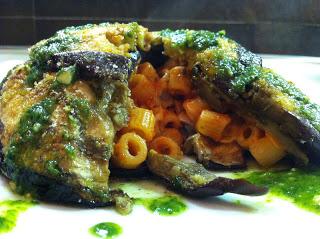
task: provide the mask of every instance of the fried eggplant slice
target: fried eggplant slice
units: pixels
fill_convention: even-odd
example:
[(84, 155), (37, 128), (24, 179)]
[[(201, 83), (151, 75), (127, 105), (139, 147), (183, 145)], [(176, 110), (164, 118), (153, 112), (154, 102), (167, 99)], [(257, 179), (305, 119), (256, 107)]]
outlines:
[(240, 146), (235, 143), (231, 143), (225, 144), (215, 142), (199, 134), (196, 134), (189, 137), (186, 141), (184, 145), (184, 152), (187, 154), (196, 154), (196, 160), (203, 165), (206, 169), (236, 169), (245, 168), (246, 166), (245, 159), (244, 161), (243, 151)]
[[(1, 170), (9, 179), (13, 181), (17, 192), (23, 194), (30, 194), (37, 199), (62, 203), (73, 203), (88, 206), (101, 206), (115, 203), (121, 212), (129, 212), (130, 208), (120, 204), (129, 201), (127, 194), (110, 191), (108, 185), (109, 173), (109, 160), (112, 154), (115, 134), (118, 130), (126, 125), (128, 121), (128, 113), (132, 105), (127, 84), (131, 65), (124, 65), (120, 70), (110, 71), (104, 77), (83, 80), (78, 77), (68, 84), (62, 84), (57, 81), (59, 73), (63, 68), (58, 72), (51, 71), (44, 74), (42, 79), (31, 88), (25, 83), (30, 70), (29, 66), (25, 64), (14, 69), (3, 86), (1, 93), (1, 120), (3, 127), (1, 134), (1, 142), (3, 146), (3, 159), (0, 165)], [(108, 64), (116, 64), (125, 56), (108, 55)], [(92, 69), (92, 65), (87, 65), (88, 69)]]
[[(317, 163), (317, 159), (320, 152), (320, 135), (319, 131), (320, 127), (320, 108), (315, 104), (311, 103), (309, 99), (298, 89), (291, 83), (285, 80), (270, 70), (257, 65), (243, 66), (243, 70), (233, 73), (233, 76), (219, 75), (211, 75), (205, 72), (202, 63), (198, 63), (194, 68), (193, 82), (200, 90), (206, 88), (206, 91), (210, 90), (210, 93), (220, 96), (222, 100), (221, 105), (227, 104), (229, 109), (231, 109), (242, 117), (255, 120), (260, 127), (276, 136), (289, 154), (295, 156), (297, 165), (305, 165), (309, 162)], [(199, 91), (201, 96), (214, 106), (214, 102), (210, 100), (207, 93), (203, 94)]]
[(147, 29), (134, 22), (126, 24), (116, 23), (89, 24), (76, 27), (68, 27), (55, 33), (56, 34), (49, 38), (41, 41), (30, 48), (29, 53), (30, 59), (28, 63), (31, 70), (31, 74), (28, 74), (26, 82), (29, 86), (32, 86), (41, 79), (43, 73), (48, 71), (48, 61), (56, 54), (67, 52), (83, 51), (102, 52), (125, 56), (134, 59), (138, 59), (137, 50), (147, 51), (150, 47), (150, 34)]
[(214, 173), (207, 170), (199, 163), (193, 163), (175, 159), (166, 155), (159, 154), (153, 150), (150, 150), (148, 157), (147, 164), (151, 172), (156, 175), (165, 180), (170, 186), (184, 194), (195, 197), (206, 197), (223, 195), (225, 193), (232, 193), (244, 195), (255, 196), (262, 195), (267, 193), (267, 188), (256, 186), (243, 179), (231, 179), (223, 177), (217, 177)]
[(115, 54), (95, 51), (75, 51), (73, 52), (65, 52), (54, 54), (48, 61), (48, 69), (51, 71), (57, 71), (64, 67), (75, 66), (77, 70), (78, 74), (80, 78), (88, 80), (93, 79), (101, 79), (103, 80), (110, 79), (122, 81), (127, 81), (130, 75), (135, 68), (140, 58), (130, 58)]
[(259, 126), (276, 137), (285, 148), (288, 153), (296, 158), (297, 165), (305, 165), (309, 162), (317, 163), (320, 153), (320, 107), (314, 103), (292, 83), (287, 81), (269, 69), (261, 67), (261, 58), (248, 51), (232, 40), (225, 37), (223, 32), (216, 33), (205, 31), (181, 30), (174, 31), (164, 30), (160, 34), (166, 55), (179, 60), (188, 58), (187, 65), (192, 70), (193, 84), (198, 90), (199, 95), (208, 102), (215, 111), (226, 113), (231, 112), (236, 113), (240, 116), (256, 122)]
[(88, 206), (99, 206), (114, 203), (121, 212), (129, 212), (132, 205), (128, 196), (121, 192), (109, 190), (108, 181), (110, 173), (109, 164), (116, 132), (128, 124), (128, 113), (133, 104), (129, 96), (128, 79), (140, 60), (140, 54), (137, 50), (147, 51), (150, 45), (147, 29), (135, 23), (123, 24), (105, 24), (66, 28), (56, 33), (53, 37), (44, 40), (31, 47), (28, 61), (10, 71), (5, 80), (1, 83), (0, 102), (1, 141), (2, 155), (0, 166), (2, 173), (14, 183), (16, 192), (23, 194), (30, 194), (37, 199), (65, 203), (73, 203)]

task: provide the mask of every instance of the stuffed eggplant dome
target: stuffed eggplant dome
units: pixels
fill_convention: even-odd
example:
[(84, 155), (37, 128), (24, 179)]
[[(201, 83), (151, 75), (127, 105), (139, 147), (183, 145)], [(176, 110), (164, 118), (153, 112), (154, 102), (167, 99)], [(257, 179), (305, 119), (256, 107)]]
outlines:
[[(129, 196), (120, 190), (110, 189), (109, 177), (140, 177), (159, 178), (172, 188), (180, 193), (196, 197), (205, 197), (221, 195), (228, 192), (246, 195), (261, 195), (267, 192), (266, 188), (252, 184), (243, 179), (233, 179), (216, 176), (212, 170), (244, 169), (248, 160), (255, 160), (262, 168), (269, 167), (285, 159), (299, 166), (315, 163), (320, 153), (320, 108), (291, 83), (285, 80), (271, 70), (263, 67), (261, 58), (247, 50), (234, 41), (226, 37), (223, 31), (217, 32), (186, 30), (166, 30), (151, 32), (136, 23), (122, 24), (103, 23), (98, 25), (87, 25), (79, 27), (70, 27), (57, 32), (53, 37), (42, 41), (30, 48), (28, 61), (12, 69), (1, 83), (0, 108), (2, 155), (0, 165), (2, 173), (11, 181), (12, 189), (20, 194), (27, 194), (36, 199), (71, 204), (78, 204), (91, 207), (114, 204), (120, 212), (127, 213), (131, 210), (132, 202)], [(183, 159), (183, 155), (192, 155), (193, 161)]]

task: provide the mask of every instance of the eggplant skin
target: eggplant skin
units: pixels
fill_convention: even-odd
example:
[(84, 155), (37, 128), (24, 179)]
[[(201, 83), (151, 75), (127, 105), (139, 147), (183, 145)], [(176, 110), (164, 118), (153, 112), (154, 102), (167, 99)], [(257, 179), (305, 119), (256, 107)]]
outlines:
[(16, 192), (23, 195), (28, 194), (39, 200), (63, 204), (76, 204), (80, 206), (88, 207), (92, 207), (105, 206), (111, 204), (111, 202), (104, 202), (92, 200), (89, 201), (82, 198), (79, 193), (74, 190), (74, 188), (59, 181), (39, 174), (26, 168), (22, 168), (16, 165), (12, 162), (8, 164), (8, 163), (4, 161), (4, 157), (2, 144), (0, 142), (0, 170), (7, 178), (11, 180), (13, 179), (17, 188), (16, 187)]
[(138, 178), (139, 179), (150, 178), (151, 174), (146, 164), (147, 163), (144, 163), (135, 169), (123, 169), (115, 167), (110, 166), (110, 177), (119, 178), (123, 178), (134, 179)]
[(172, 188), (186, 195), (194, 197), (206, 197), (223, 195), (225, 193), (234, 193), (243, 195), (254, 196), (262, 195), (268, 192), (267, 188), (254, 185), (243, 179), (233, 179), (222, 177), (217, 177), (214, 173), (207, 170), (199, 163), (194, 163), (186, 162), (182, 160), (178, 160), (166, 155), (159, 154), (151, 149), (148, 155), (147, 164), (151, 172), (167, 182)]
[[(108, 195), (101, 196), (96, 194), (88, 188), (76, 189), (74, 186), (68, 185), (58, 180), (40, 174), (26, 168), (22, 168), (16, 165), (4, 163), (4, 156), (2, 150), (2, 145), (0, 142), (0, 171), (11, 180), (15, 181), (16, 188), (16, 192), (22, 195), (29, 195), (38, 200), (65, 205), (76, 205), (80, 207), (88, 208), (107, 207), (105, 206), (115, 205), (117, 211), (121, 214), (125, 215), (131, 213), (133, 206), (133, 202), (131, 198), (121, 190), (111, 190)], [(91, 194), (90, 201), (84, 198), (79, 191), (82, 191), (86, 194)], [(106, 199), (101, 202), (101, 198)]]
[[(60, 204), (73, 205), (77, 205), (90, 208), (97, 207), (106, 206), (112, 204), (112, 200), (103, 202), (97, 198), (95, 201), (93, 194), (91, 200), (86, 200), (79, 194), (79, 190), (75, 190), (75, 188), (60, 181), (40, 174), (26, 168), (20, 168), (15, 165), (8, 165), (6, 162), (1, 164), (1, 170), (9, 179), (14, 181), (16, 187), (15, 191), (22, 195), (30, 195), (34, 198), (38, 200), (56, 203)], [(86, 192), (90, 191), (88, 188)]]
[(136, 59), (110, 53), (93, 51), (76, 51), (74, 52), (65, 52), (54, 54), (48, 61), (48, 69), (51, 71), (57, 71), (64, 67), (75, 65), (78, 71), (79, 77), (87, 80), (96, 78), (97, 79), (104, 80), (113, 79), (111, 80), (127, 81), (130, 75), (136, 67), (139, 61), (139, 57)]

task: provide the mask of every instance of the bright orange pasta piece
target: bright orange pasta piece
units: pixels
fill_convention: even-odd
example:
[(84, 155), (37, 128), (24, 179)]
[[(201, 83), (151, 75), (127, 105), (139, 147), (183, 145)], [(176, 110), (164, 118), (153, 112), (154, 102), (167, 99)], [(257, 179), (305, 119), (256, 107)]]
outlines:
[(265, 137), (259, 139), (249, 146), (249, 150), (252, 155), (261, 166), (267, 167), (271, 166), (280, 160), (284, 157), (286, 153), (280, 142), (276, 140), (272, 135), (266, 134)]
[(187, 75), (186, 68), (182, 66), (176, 66), (170, 70), (169, 75), (168, 89), (171, 94), (176, 95), (188, 96), (191, 92), (191, 84), (190, 77)]
[(119, 141), (115, 144), (114, 149), (114, 156), (112, 159), (112, 163), (116, 166), (122, 168), (128, 169), (132, 169), (136, 168), (140, 165), (146, 160), (147, 156), (147, 150), (148, 152), (147, 146), (145, 140), (138, 135), (134, 133), (126, 133), (120, 137)]
[(156, 71), (152, 65), (148, 62), (146, 62), (144, 63), (139, 65), (137, 73), (142, 74), (146, 76), (150, 81), (154, 81), (154, 82), (159, 79), (159, 77)]
[(153, 149), (159, 153), (162, 154), (168, 155), (175, 158), (181, 158), (183, 154), (179, 146), (175, 141), (170, 138), (162, 136), (158, 136), (160, 137), (156, 137), (152, 142), (151, 141), (150, 148)]
[(222, 136), (220, 140), (219, 141), (223, 143), (231, 143), (235, 141), (239, 138), (239, 136), (241, 133), (242, 129), (242, 125), (236, 122), (232, 122), (228, 125), (227, 125), (222, 134)]
[(222, 134), (227, 125), (231, 122), (231, 118), (228, 115), (215, 112), (207, 110), (203, 110), (196, 124), (196, 128), (198, 132), (204, 135), (212, 138), (213, 140), (218, 141), (222, 138)]
[(147, 109), (141, 108), (136, 107), (130, 111), (130, 119), (128, 125), (128, 131), (134, 131), (142, 137), (148, 141), (152, 140), (155, 134), (155, 117), (152, 111)]
[(183, 108), (185, 109), (186, 113), (190, 119), (194, 122), (196, 122), (198, 119), (200, 115), (203, 110), (209, 109), (209, 108), (208, 104), (199, 97), (192, 99), (188, 99), (183, 102)]
[(238, 135), (236, 140), (240, 146), (247, 149), (254, 143), (261, 138), (264, 137), (264, 131), (253, 125), (249, 125), (243, 124), (239, 130)]
[(137, 106), (142, 106), (147, 108), (151, 108), (157, 105), (157, 100), (158, 100), (155, 83), (150, 81), (145, 78), (141, 78), (141, 80), (131, 89), (132, 97), (134, 101)]

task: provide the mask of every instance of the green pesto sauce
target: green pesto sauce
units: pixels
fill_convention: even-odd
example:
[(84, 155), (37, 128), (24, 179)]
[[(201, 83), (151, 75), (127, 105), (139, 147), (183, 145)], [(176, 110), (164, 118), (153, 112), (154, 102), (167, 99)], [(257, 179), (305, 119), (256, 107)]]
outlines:
[(178, 215), (184, 212), (187, 208), (186, 204), (178, 197), (176, 196), (164, 196), (162, 197), (154, 198), (136, 199), (137, 204), (142, 204), (145, 208), (154, 213), (163, 216), (173, 216)]
[[(29, 156), (25, 157), (24, 155), (28, 155), (29, 150), (30, 151), (35, 147), (36, 147), (42, 134), (44, 130), (48, 125), (51, 114), (54, 109), (55, 105), (55, 100), (48, 98), (29, 108), (23, 115), (20, 120), (18, 125), (17, 130), (11, 139), (10, 143), (5, 153), (5, 158), (2, 167), (5, 172), (16, 184), (16, 191), (21, 194), (28, 193), (32, 193), (32, 189), (25, 185), (27, 185), (31, 182), (31, 178), (28, 178), (28, 180), (22, 179), (21, 175), (24, 175), (21, 170), (28, 162), (28, 160), (33, 158)], [(49, 162), (47, 166), (50, 171), (53, 175), (58, 174), (55, 162)]]
[(33, 146), (36, 144), (43, 131), (49, 122), (50, 116), (53, 111), (55, 106), (55, 100), (48, 98), (34, 105), (28, 109), (20, 119), (17, 131), (11, 141), (6, 155), (7, 160), (15, 160), (21, 151), (26, 148), (26, 144)]
[(236, 77), (231, 81), (231, 86), (233, 90), (239, 93), (244, 93), (247, 87), (253, 84), (253, 82), (258, 81), (257, 83), (262, 87), (272, 88), (275, 93), (278, 91), (286, 95), (286, 97), (294, 102), (295, 113), (296, 112), (300, 115), (309, 120), (312, 125), (320, 132), (320, 107), (317, 105), (311, 102), (309, 98), (299, 89), (292, 83), (284, 79), (280, 76), (273, 72), (272, 70), (255, 65), (252, 65), (242, 69), (238, 67), (236, 71), (232, 74)]
[(189, 49), (191, 49), (199, 51), (206, 49), (210, 47), (217, 46), (217, 39), (220, 37), (224, 37), (225, 33), (225, 31), (213, 32), (202, 30), (197, 31), (191, 30), (186, 29), (176, 30), (165, 29), (160, 32), (160, 34), (162, 37), (170, 40), (172, 49), (173, 48), (178, 48), (182, 50)]
[(91, 106), (88, 100), (87, 99), (77, 98), (73, 97), (70, 102), (70, 106), (74, 109), (75, 113), (79, 116), (80, 120), (84, 122), (91, 116), (91, 112), (92, 112)]
[(28, 74), (26, 78), (25, 83), (28, 86), (33, 87), (35, 83), (36, 82), (40, 81), (43, 75), (44, 71), (43, 67), (40, 67), (36, 65), (30, 65), (28, 69), (29, 69)]
[(109, 239), (113, 238), (121, 234), (122, 232), (122, 228), (118, 224), (110, 222), (104, 222), (95, 225), (89, 229), (89, 232), (93, 235), (100, 238)]
[(16, 225), (17, 220), (20, 214), (20, 213), (25, 211), (30, 207), (36, 203), (30, 201), (14, 200), (6, 200), (4, 201), (0, 201), (0, 234), (10, 232)]
[(320, 176), (320, 169), (294, 169), (283, 171), (253, 172), (245, 173), (241, 174), (241, 178), (242, 177), (257, 185), (267, 186), (270, 190), (270, 193), (290, 201), (301, 208), (306, 209), (310, 211), (315, 213), (320, 214), (320, 186), (319, 182)]
[[(45, 40), (39, 42), (32, 47), (29, 54), (31, 62), (31, 65), (41, 69), (45, 69), (47, 61), (56, 53), (82, 49), (82, 45), (86, 40), (82, 38), (81, 34), (83, 30), (89, 29), (93, 29), (97, 27), (107, 27), (113, 24), (106, 23), (102, 23), (97, 25), (93, 24), (89, 24), (81, 26), (74, 27), (74, 26), (63, 29), (58, 31), (51, 37)], [(136, 22), (126, 24), (124, 35), (126, 44), (128, 42), (130, 46), (130, 50), (136, 50), (137, 45), (143, 48), (144, 44), (144, 36), (139, 26)]]
[(25, 143), (29, 142), (34, 143), (41, 134), (46, 125), (49, 121), (52, 112), (53, 112), (55, 105), (55, 101), (52, 99), (48, 98), (34, 105), (28, 109), (24, 115), (20, 119), (17, 133), (21, 136), (20, 140), (24, 143)]

